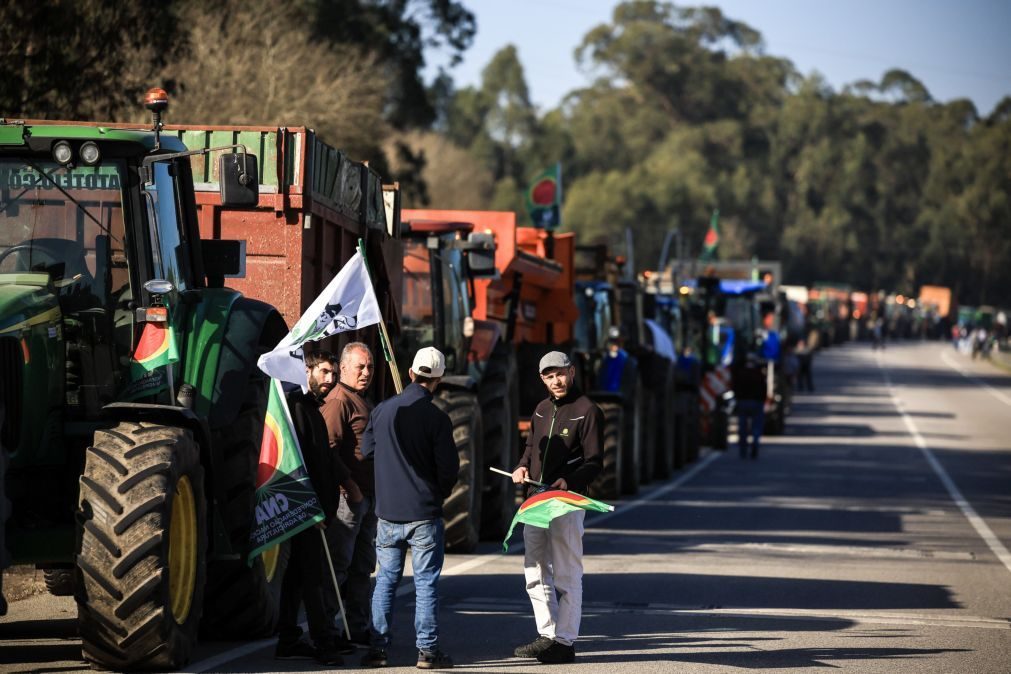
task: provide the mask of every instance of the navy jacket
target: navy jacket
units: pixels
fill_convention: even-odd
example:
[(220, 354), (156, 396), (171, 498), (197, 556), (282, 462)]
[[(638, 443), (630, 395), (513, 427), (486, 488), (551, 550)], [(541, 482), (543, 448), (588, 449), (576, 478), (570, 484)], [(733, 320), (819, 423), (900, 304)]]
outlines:
[(361, 440), (361, 455), (375, 460), (376, 500), (376, 515), (386, 521), (407, 522), (442, 518), (442, 505), (458, 480), (459, 458), (453, 437), (451, 420), (447, 414), (433, 404), (433, 395), (420, 385), (412, 383), (400, 394), (381, 403), (374, 408)]

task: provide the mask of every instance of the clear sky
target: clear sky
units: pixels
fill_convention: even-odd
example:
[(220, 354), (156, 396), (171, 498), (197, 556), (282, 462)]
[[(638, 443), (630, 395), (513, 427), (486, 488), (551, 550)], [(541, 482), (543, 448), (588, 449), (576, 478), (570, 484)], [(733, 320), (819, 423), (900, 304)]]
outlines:
[[(789, 58), (803, 75), (818, 70), (835, 90), (860, 79), (878, 80), (887, 69), (902, 68), (923, 82), (936, 101), (970, 98), (984, 116), (1005, 96), (1011, 95), (1011, 0), (716, 0), (708, 2), (677, 2), (682, 6), (717, 5), (728, 17), (745, 22), (762, 33), (768, 54)], [(462, 64), (451, 71), (458, 87), (480, 84), (480, 72), (498, 50), (510, 42), (517, 46), (534, 102), (542, 112), (556, 106), (565, 94), (588, 83), (589, 78), (577, 68), (573, 53), (585, 34), (596, 25), (609, 22), (616, 0), (462, 0), (477, 17), (478, 33)], [(439, 54), (429, 54), (429, 62), (440, 63)]]

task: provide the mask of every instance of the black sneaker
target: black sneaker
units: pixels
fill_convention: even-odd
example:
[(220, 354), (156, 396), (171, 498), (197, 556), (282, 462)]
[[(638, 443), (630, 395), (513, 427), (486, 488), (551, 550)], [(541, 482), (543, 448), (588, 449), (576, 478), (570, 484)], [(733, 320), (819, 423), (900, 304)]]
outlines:
[(329, 642), (328, 647), (335, 652), (342, 655), (352, 654), (357, 650), (357, 646), (353, 642), (342, 636), (335, 637)]
[(453, 667), (453, 662), (451, 658), (440, 650), (432, 651), (427, 651), (419, 650), (418, 660), (416, 666), (418, 669), (444, 669)]
[(317, 657), (317, 649), (311, 644), (303, 639), (297, 641), (287, 643), (278, 641), (275, 651), (275, 659), (313, 659)]
[(335, 666), (340, 666), (344, 664), (344, 661), (340, 653), (336, 651), (332, 645), (328, 645), (324, 647), (316, 649), (316, 654), (315, 659), (320, 665)]
[(364, 667), (377, 668), (386, 667), (387, 665), (388, 658), (386, 650), (381, 648), (371, 648), (362, 659), (360, 664)]
[(545, 636), (541, 635), (534, 641), (517, 647), (514, 651), (515, 657), (533, 658), (553, 644), (554, 640)]
[(370, 647), (371, 643), (370, 634), (367, 630), (359, 632), (352, 631), (349, 641), (354, 644), (359, 646)]
[(536, 659), (542, 663), (547, 664), (563, 664), (575, 662), (575, 650), (573, 645), (565, 645), (555, 641), (550, 646), (536, 655)]

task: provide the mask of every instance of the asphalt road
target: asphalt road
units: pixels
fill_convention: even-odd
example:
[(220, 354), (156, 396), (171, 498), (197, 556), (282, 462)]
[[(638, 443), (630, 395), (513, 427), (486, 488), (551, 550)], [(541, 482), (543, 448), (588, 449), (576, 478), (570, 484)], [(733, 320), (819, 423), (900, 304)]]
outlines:
[[(758, 460), (741, 460), (735, 450), (710, 454), (666, 483), (650, 485), (635, 499), (618, 502), (615, 514), (587, 516), (584, 618), (576, 665), (550, 667), (510, 657), (514, 647), (537, 636), (523, 586), (518, 534), (509, 555), (490, 542), (474, 555), (448, 557), (442, 584), (441, 642), (462, 669), (484, 672), (711, 672), (745, 670), (801, 671), (831, 668), (855, 672), (1011, 672), (1011, 377), (988, 364), (975, 362), (938, 343), (905, 343), (876, 352), (863, 344), (825, 350), (814, 359), (816, 393), (798, 394), (785, 436), (767, 437)], [(68, 672), (81, 668), (72, 601), (46, 597), (16, 602), (0, 625), (0, 670)], [(249, 644), (203, 644), (188, 672), (320, 671), (314, 664), (274, 660), (272, 641)], [(414, 671), (413, 594), (408, 579), (398, 605), (390, 671)]]

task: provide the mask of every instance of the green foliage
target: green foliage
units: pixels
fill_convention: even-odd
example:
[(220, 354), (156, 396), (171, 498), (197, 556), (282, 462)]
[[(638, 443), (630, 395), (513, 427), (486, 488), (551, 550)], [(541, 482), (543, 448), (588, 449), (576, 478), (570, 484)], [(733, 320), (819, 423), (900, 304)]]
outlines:
[(535, 116), (515, 51), (511, 47), (497, 54), (486, 70), (482, 88), (458, 91), (451, 101), (447, 135), (495, 174), (494, 205), (522, 211), (507, 191), (524, 189), (531, 174), (561, 160), (564, 177), (563, 228), (578, 232), (582, 241), (623, 245), (625, 228), (634, 230), (639, 267), (650, 267), (668, 229), (680, 229), (690, 258), (698, 257), (712, 208), (721, 210), (719, 257), (782, 259), (787, 280), (798, 283), (834, 281), (869, 290), (888, 289), (914, 295), (920, 284), (951, 285), (964, 303), (995, 301), (1011, 280), (1011, 98), (1006, 99), (982, 122), (970, 101), (935, 102), (924, 84), (904, 70), (890, 69), (877, 80), (861, 80), (836, 93), (818, 76), (801, 77), (790, 61), (765, 54), (760, 33), (712, 8), (686, 8), (664, 2), (636, 1), (617, 5), (609, 23), (591, 29), (575, 52), (576, 59), (597, 81), (566, 96), (559, 108)]

